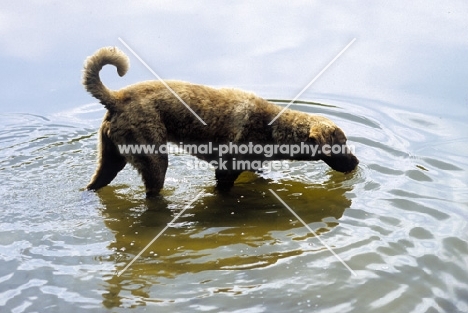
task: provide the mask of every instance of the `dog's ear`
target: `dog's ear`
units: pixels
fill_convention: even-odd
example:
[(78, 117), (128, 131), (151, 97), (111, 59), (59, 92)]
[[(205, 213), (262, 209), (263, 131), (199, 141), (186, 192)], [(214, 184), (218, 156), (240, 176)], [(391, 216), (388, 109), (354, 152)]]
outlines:
[[(310, 129), (309, 134), (309, 140), (314, 144), (321, 148), (322, 148), (326, 145), (332, 146), (334, 141), (334, 137), (335, 129), (340, 129), (332, 124), (324, 123), (318, 123), (313, 125)], [(322, 153), (326, 153), (324, 154), (330, 157), (329, 150), (325, 149)], [(345, 140), (346, 142), (346, 137)]]
[(346, 144), (347, 139), (343, 131), (338, 127), (334, 125), (324, 124), (316, 124), (310, 128), (309, 137), (310, 140), (315, 142), (319, 145), (323, 145), (327, 144), (331, 145), (338, 144)]
[(332, 135), (332, 145), (345, 145), (347, 141), (347, 139), (343, 131), (338, 127), (336, 127), (333, 132)]
[(359, 162), (357, 158), (353, 155), (346, 143), (347, 139), (344, 133), (340, 128), (336, 126), (328, 131), (321, 137), (325, 139), (324, 147), (322, 144), (321, 155), (321, 159), (328, 165), (335, 170), (346, 173), (351, 171), (355, 169)]

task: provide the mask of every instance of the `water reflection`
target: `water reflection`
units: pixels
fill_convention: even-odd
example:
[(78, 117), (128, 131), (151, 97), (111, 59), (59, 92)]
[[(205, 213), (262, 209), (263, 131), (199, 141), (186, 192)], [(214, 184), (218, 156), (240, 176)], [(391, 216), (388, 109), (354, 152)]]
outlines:
[[(103, 302), (106, 307), (121, 306), (131, 296), (133, 300), (150, 298), (149, 288), (184, 274), (209, 271), (211, 276), (216, 276), (218, 272), (265, 268), (290, 257), (325, 249), (268, 191), (271, 187), (319, 234), (327, 233), (339, 224), (339, 219), (352, 202), (347, 195), (352, 189), (342, 174), (336, 174), (330, 171), (325, 182), (318, 184), (310, 184), (294, 181), (275, 182), (269, 179), (258, 179), (251, 183), (238, 183), (230, 194), (222, 195), (214, 193), (212, 185), (203, 189), (204, 195), (181, 217), (129, 268), (119, 278), (116, 274), (106, 277), (106, 291), (103, 295)], [(164, 197), (150, 200), (135, 199), (135, 195), (120, 192), (125, 186), (105, 187), (98, 195), (103, 206), (102, 213), (106, 225), (115, 235), (115, 239), (108, 247), (115, 252), (113, 256), (117, 272), (121, 271), (166, 225), (186, 205)]]

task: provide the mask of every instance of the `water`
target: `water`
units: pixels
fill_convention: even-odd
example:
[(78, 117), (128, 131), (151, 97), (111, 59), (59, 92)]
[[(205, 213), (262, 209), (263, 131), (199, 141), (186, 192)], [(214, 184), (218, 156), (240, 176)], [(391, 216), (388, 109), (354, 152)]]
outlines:
[[(145, 200), (143, 184), (136, 172), (128, 165), (109, 186), (96, 193), (83, 190), (95, 169), (97, 130), (105, 109), (86, 96), (77, 78), (85, 56), (106, 43), (97, 35), (87, 40), (87, 48), (33, 62), (11, 44), (4, 48), (15, 60), (24, 59), (35, 70), (59, 57), (68, 66), (54, 68), (60, 83), (47, 83), (48, 73), (38, 77), (47, 81), (31, 85), (31, 93), (2, 92), (8, 105), (0, 110), (0, 206), (0, 307), (2, 312), (124, 312), (130, 308), (142, 312), (468, 312), (468, 169), (466, 89), (457, 88), (466, 82), (467, 63), (456, 57), (468, 51), (466, 43), (456, 40), (461, 20), (458, 13), (467, 7), (450, 2), (435, 15), (413, 3), (412, 24), (408, 27), (393, 7), (375, 8), (376, 29), (353, 25), (351, 34), (358, 39), (351, 49), (306, 92), (294, 109), (330, 117), (345, 131), (361, 163), (357, 171), (349, 175), (333, 172), (323, 162), (288, 162), (289, 169), (241, 176), (229, 196), (213, 194), (214, 172), (209, 169), (187, 170), (194, 158), (181, 152), (171, 156), (162, 200)], [(302, 13), (304, 9), (292, 8), (300, 22), (312, 20), (306, 29), (280, 14), (274, 6), (267, 8), (279, 18), (271, 21), (263, 17), (263, 26), (248, 21), (244, 29), (220, 31), (231, 36), (224, 49), (204, 56), (202, 46), (196, 46), (194, 55), (182, 49), (186, 44), (168, 40), (172, 31), (163, 27), (156, 42), (172, 43), (156, 54), (173, 62), (156, 70), (163, 76), (216, 85), (242, 85), (285, 106), (351, 39), (347, 28), (336, 26), (332, 29)], [(204, 20), (188, 11), (206, 17), (205, 7), (188, 7), (149, 11), (174, 25), (185, 20), (193, 22), (192, 34), (203, 34), (206, 27), (194, 22)], [(114, 88), (153, 77), (133, 58), (128, 78), (116, 78), (113, 70), (104, 71), (103, 80)], [(135, 25), (132, 32), (112, 34), (112, 44), (118, 45), (118, 35), (135, 45), (143, 42), (130, 35), (155, 24), (146, 20), (147, 14), (133, 7), (133, 17), (142, 17), (142, 25)], [(317, 8), (326, 20), (335, 15), (348, 22), (359, 7), (346, 11), (321, 5)], [(302, 58), (319, 50), (310, 50), (313, 42), (321, 42), (322, 55), (305, 70), (300, 58), (294, 59), (291, 48)], [(188, 209), (126, 270), (125, 266), (187, 205)], [(283, 199), (323, 240), (318, 240), (271, 194), (270, 189)], [(230, 9), (219, 8), (220, 16), (210, 15), (212, 21), (228, 20), (226, 25), (240, 25), (236, 17), (228, 17)], [(279, 33), (276, 45), (262, 39), (281, 25), (299, 32)], [(388, 40), (401, 36), (391, 49), (378, 39), (376, 28), (388, 30)], [(281, 65), (291, 65), (295, 80), (274, 73), (281, 58)], [(234, 6), (233, 10), (251, 17), (257, 15), (259, 7)], [(28, 73), (16, 60), (22, 79), (9, 78), (12, 86), (21, 86)], [(302, 40), (313, 26), (320, 32), (310, 46)], [(429, 40), (423, 27), (435, 23), (441, 28)], [(261, 30), (258, 44), (247, 37), (254, 29)], [(35, 51), (40, 55), (52, 44), (48, 40)], [(250, 65), (241, 69), (228, 67), (229, 62)], [(365, 51), (387, 51), (369, 59)], [(66, 26), (66, 18), (58, 13), (55, 22)], [(427, 61), (427, 68), (415, 61), (420, 55)], [(201, 37), (213, 48), (220, 42)], [(177, 51), (177, 59), (186, 61), (179, 65), (169, 51)], [(397, 65), (392, 57), (406, 55)], [(114, 20), (121, 15), (112, 10), (109, 14)], [(29, 11), (30, 20), (36, 21), (38, 16)], [(49, 36), (58, 39), (61, 28)], [(344, 261), (354, 272), (349, 271), (338, 258)], [(248, 63), (255, 56), (265, 57)], [(323, 242), (337, 254), (332, 255)], [(336, 39), (327, 41), (332, 32)]]
[[(466, 237), (466, 178), (468, 165), (462, 151), (453, 150), (451, 155), (439, 153), (445, 146), (454, 144), (437, 135), (437, 129), (456, 129), (461, 126), (423, 115), (389, 108), (383, 113), (356, 102), (328, 99), (329, 107), (305, 104), (296, 107), (304, 111), (320, 113), (330, 117), (347, 130), (361, 161), (358, 171), (349, 177), (332, 171), (322, 163), (291, 162), (287, 171), (243, 176), (229, 196), (213, 195), (214, 177), (209, 169), (187, 174), (186, 164), (192, 157), (184, 154), (172, 155), (163, 200), (148, 202), (138, 175), (128, 166), (111, 185), (97, 194), (83, 190), (94, 169), (96, 132), (103, 109), (97, 104), (49, 117), (25, 114), (9, 114), (2, 119), (1, 172), (9, 179), (2, 184), (1, 254), (2, 258), (2, 306), (24, 312), (39, 307), (52, 310), (65, 308), (82, 309), (157, 307), (161, 311), (231, 311), (249, 308), (254, 312), (317, 310), (366, 311), (373, 309), (389, 311), (405, 310), (419, 312), (434, 308), (447, 311), (461, 311), (467, 308)], [(268, 189), (274, 190), (356, 273), (356, 278), (272, 196)], [(200, 191), (204, 193), (120, 278), (116, 275)]]

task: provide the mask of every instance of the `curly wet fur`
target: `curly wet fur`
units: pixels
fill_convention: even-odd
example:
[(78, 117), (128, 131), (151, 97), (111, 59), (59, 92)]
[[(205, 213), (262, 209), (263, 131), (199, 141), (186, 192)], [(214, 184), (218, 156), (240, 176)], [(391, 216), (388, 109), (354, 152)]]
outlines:
[[(117, 146), (127, 144), (147, 144), (162, 145), (168, 142), (199, 143), (213, 142), (218, 143), (237, 143), (250, 142), (259, 143), (294, 144), (305, 142), (321, 145), (328, 144), (346, 144), (346, 138), (342, 130), (327, 118), (287, 109), (271, 126), (267, 124), (283, 109), (249, 92), (227, 88), (219, 89), (178, 81), (166, 81), (167, 85), (207, 123), (206, 127), (159, 81), (147, 81), (131, 85), (116, 91), (110, 90), (103, 85), (99, 77), (99, 72), (105, 64), (116, 65), (119, 76), (123, 76), (129, 68), (128, 57), (115, 47), (106, 47), (99, 50), (85, 61), (83, 83), (86, 89), (105, 106), (107, 110), (99, 132), (99, 151), (98, 168), (86, 189), (96, 190), (110, 183), (127, 162), (133, 165), (140, 173), (144, 182), (148, 196), (157, 195), (163, 186), (168, 163), (167, 155), (162, 154), (146, 155), (120, 155)], [(304, 156), (304, 159), (315, 160), (321, 159), (334, 169), (343, 172), (348, 172), (354, 169), (359, 162), (353, 154), (341, 154), (339, 155)], [(228, 190), (242, 171), (230, 169), (215, 171), (218, 190)], [(216, 159), (218, 155), (196, 155), (207, 161)], [(288, 158), (284, 155), (276, 155), (272, 159)], [(241, 159), (241, 154), (232, 156)]]

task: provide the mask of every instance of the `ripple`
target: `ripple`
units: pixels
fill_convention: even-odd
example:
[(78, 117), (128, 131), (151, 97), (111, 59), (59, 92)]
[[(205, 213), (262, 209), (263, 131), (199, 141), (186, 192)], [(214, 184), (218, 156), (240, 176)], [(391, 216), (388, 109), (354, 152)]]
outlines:
[[(132, 167), (126, 167), (109, 186), (96, 193), (82, 191), (94, 170), (96, 153), (96, 133), (102, 109), (93, 103), (52, 117), (19, 114), (2, 118), (0, 129), (0, 171), (8, 177), (1, 186), (3, 210), (0, 222), (0, 283), (9, 287), (0, 293), (5, 307), (20, 312), (39, 307), (86, 310), (155, 307), (159, 310), (182, 311), (189, 307), (194, 311), (223, 310), (229, 307), (254, 308), (260, 312), (289, 312), (294, 308), (306, 311), (412, 311), (436, 309), (456, 310), (466, 308), (467, 275), (465, 270), (468, 247), (466, 243), (466, 175), (468, 164), (457, 154), (440, 154), (424, 142), (429, 138), (440, 144), (445, 139), (437, 132), (426, 128), (447, 129), (437, 119), (387, 108), (384, 113), (356, 103), (329, 100), (331, 105), (304, 103), (298, 106), (305, 111), (323, 114), (337, 121), (349, 135), (361, 162), (357, 170), (347, 175), (334, 172), (321, 162), (288, 162), (289, 169), (245, 175), (238, 181), (231, 193), (222, 196), (214, 192), (214, 172), (209, 169), (187, 170), (187, 162), (194, 158), (182, 152), (172, 155), (162, 199), (146, 200), (141, 179)], [(129, 263), (201, 190), (205, 193), (119, 278), (114, 274)], [(333, 254), (271, 195), (270, 189), (275, 191), (358, 276), (353, 276)]]

